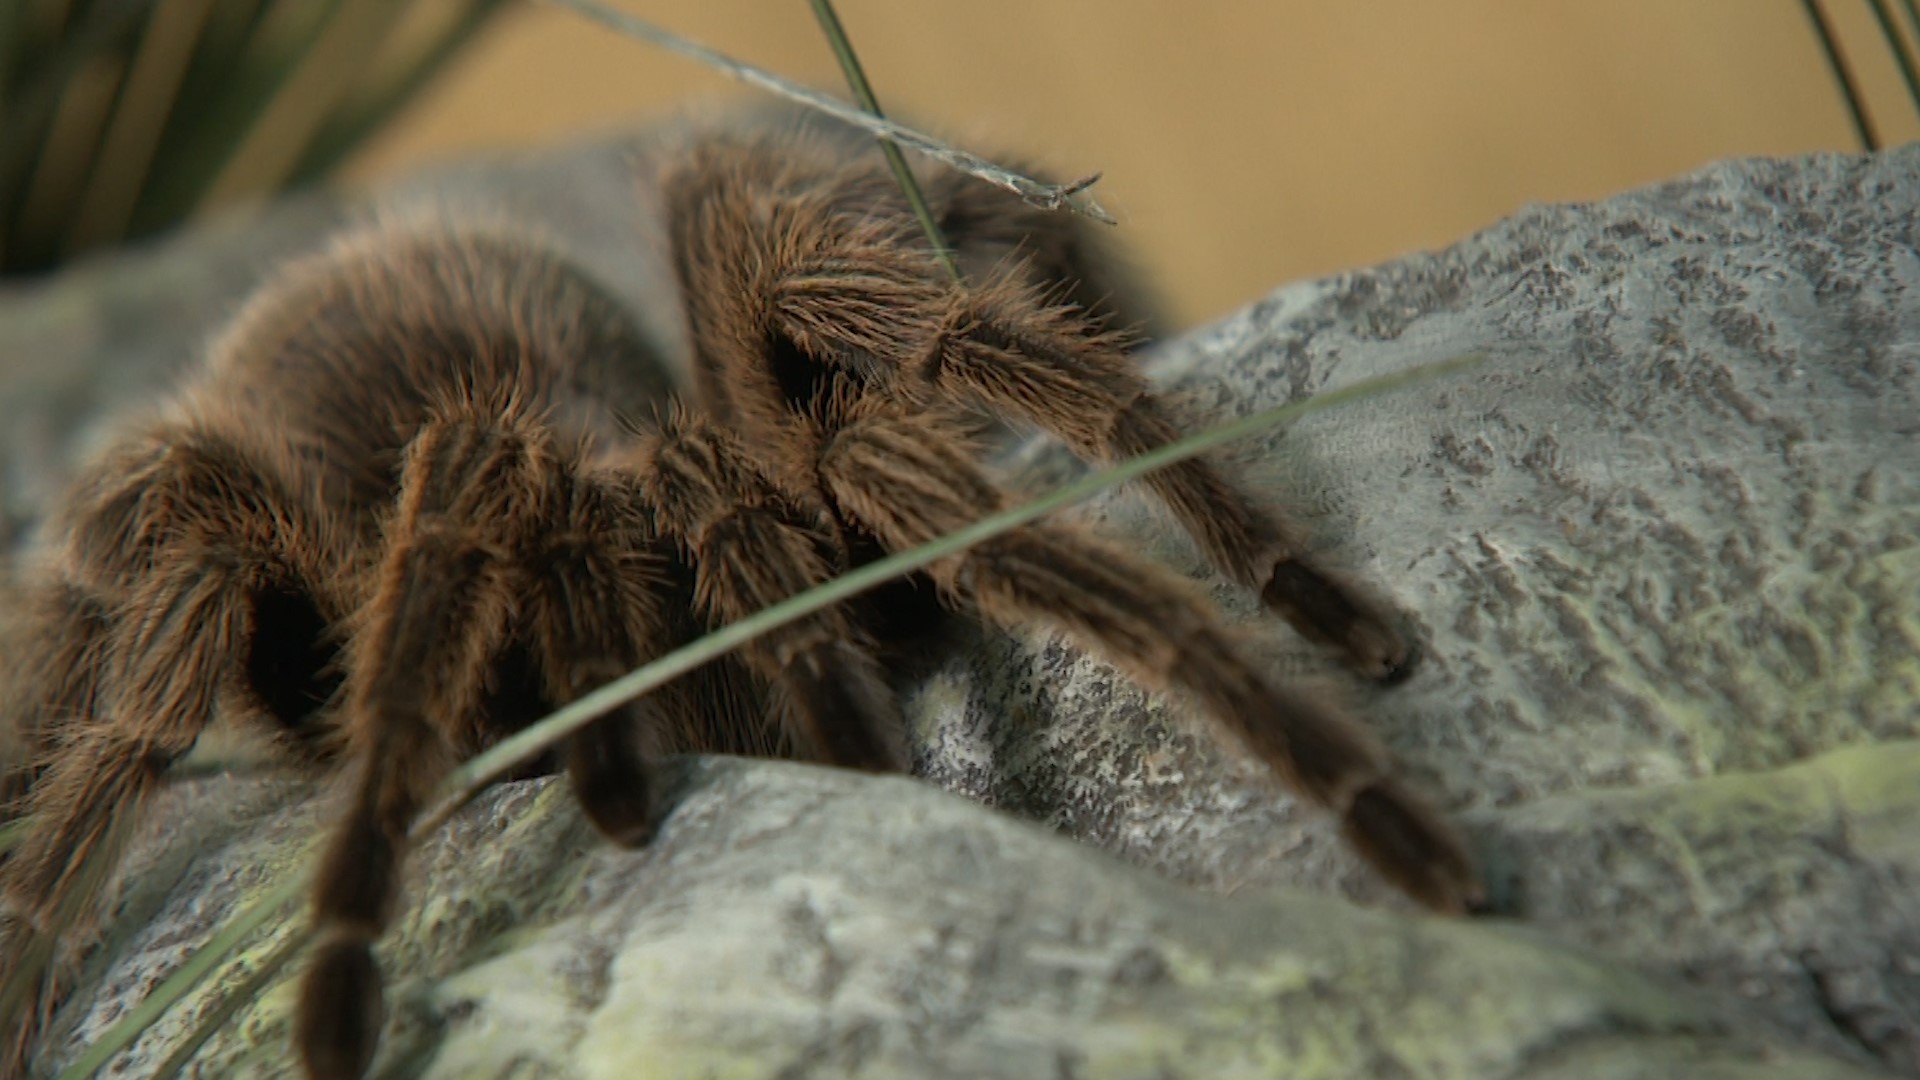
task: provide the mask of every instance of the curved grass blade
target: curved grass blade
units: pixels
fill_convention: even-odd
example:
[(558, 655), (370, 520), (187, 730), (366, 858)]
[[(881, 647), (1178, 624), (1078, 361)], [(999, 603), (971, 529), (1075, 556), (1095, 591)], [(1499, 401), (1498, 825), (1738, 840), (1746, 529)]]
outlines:
[(87, 249), (123, 240), (141, 189), (149, 175), (166, 123), (214, 6), (214, 0), (177, 0), (154, 8), (131, 56), (113, 113), (107, 119), (62, 240), (62, 259), (69, 258)]
[[(1882, 35), (1895, 60), (1916, 111), (1920, 113), (1920, 60), (1916, 60), (1912, 49), (1897, 25), (1890, 0), (1871, 0), (1870, 4)], [(1909, 0), (1909, 11), (1913, 10)]]
[[(897, 143), (882, 135), (876, 139), (895, 178), (933, 249), (936, 257), (956, 284), (964, 284), (964, 279), (950, 247)], [(884, 119), (884, 115), (851, 42), (830, 0), (810, 0), (817, 19), (833, 50), (857, 102), (872, 116)]]
[(449, 776), (441, 804), (422, 819), (422, 828), (437, 827), (481, 789), (599, 717), (765, 633), (1117, 485), (1255, 433), (1314, 412), (1468, 370), (1484, 361), (1480, 354), (1471, 354), (1321, 393), (1308, 400), (1275, 407), (1206, 430), (1091, 475), (1024, 504), (980, 520), (931, 543), (877, 561), (718, 630), (584, 696), (466, 762)]
[[(153, 1080), (170, 1080), (180, 1074), (213, 1034), (244, 1007), (256, 999), (278, 976), (282, 968), (307, 946), (313, 935), (310, 923), (303, 922), (269, 952), (245, 980), (233, 988), (202, 1017), (155, 1071)], [(297, 883), (303, 890), (307, 883), (306, 875), (300, 875)]]
[(392, 66), (398, 73), (370, 90), (357, 88), (352, 99), (338, 112), (328, 118), (324, 127), (314, 136), (288, 180), (291, 187), (314, 183), (332, 172), (347, 155), (384, 124), (438, 74), (488, 23), (507, 0), (474, 0), (447, 27), (414, 54)]
[[(928, 544), (872, 563), (707, 635), (576, 700), (463, 764), (443, 783), (441, 800), (416, 822), (409, 835), (418, 838), (438, 828), (486, 786), (600, 716), (776, 628), (1117, 485), (1255, 433), (1316, 412), (1470, 370), (1484, 362), (1484, 355), (1470, 354), (1318, 394), (1309, 400), (1275, 407), (1202, 431), (1148, 454), (1120, 463)], [(212, 971), (250, 935), (307, 888), (309, 875), (298, 874), (241, 914), (96, 1043), (57, 1080), (82, 1080), (133, 1040)], [(168, 1061), (177, 1070), (311, 939), (311, 929), (303, 923), (262, 962), (262, 966), (199, 1021)]]
[(1012, 192), (1030, 204), (1047, 209), (1069, 209), (1108, 225), (1117, 221), (1086, 193), (1099, 178), (1098, 173), (1065, 185), (1041, 183), (914, 130), (873, 115), (814, 90), (729, 57), (628, 14), (592, 0), (546, 0), (552, 4), (569, 9), (625, 35), (690, 58), (728, 76), (798, 102), (879, 137), (891, 139), (901, 145)]
[[(246, 939), (306, 892), (309, 874), (297, 873), (223, 926), (216, 935), (194, 952), (187, 961), (101, 1036), (82, 1055), (58, 1075), (57, 1080), (87, 1080), (114, 1055), (128, 1046), (213, 971)], [(188, 1037), (196, 1050), (216, 1026), (249, 1000), (252, 993), (258, 989), (252, 977), (244, 985), (249, 994), (231, 993)], [(289, 956), (307, 941), (310, 931), (302, 924), (267, 960), (282, 965), (287, 957), (276, 959), (283, 950)]]
[(1856, 133), (1864, 149), (1870, 152), (1879, 150), (1879, 142), (1865, 105), (1861, 90), (1835, 34), (1834, 30), (1818, 0), (1802, 0), (1803, 7), (1812, 24), (1829, 66), (1842, 91)]
[[(1361, 382), (1215, 426), (1154, 451), (1084, 477), (1049, 494), (981, 520), (934, 542), (875, 562), (713, 632), (576, 700), (463, 764), (448, 777), (440, 801), (409, 830), (415, 839), (438, 828), (483, 788), (602, 715), (774, 629), (1125, 482), (1247, 436), (1309, 414), (1470, 370), (1486, 360), (1481, 354), (1472, 354)], [(306, 889), (309, 875), (298, 873), (234, 919), (62, 1074), (58, 1080), (82, 1080), (131, 1042), (224, 961), (227, 955)], [(309, 926), (294, 928), (251, 975), (198, 1022), (167, 1062), (176, 1073), (220, 1025), (237, 1013), (311, 938)]]

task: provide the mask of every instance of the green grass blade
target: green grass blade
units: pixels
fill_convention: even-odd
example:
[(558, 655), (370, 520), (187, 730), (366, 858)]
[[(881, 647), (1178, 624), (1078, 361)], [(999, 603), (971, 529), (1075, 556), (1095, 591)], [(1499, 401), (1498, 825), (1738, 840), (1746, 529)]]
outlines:
[[(222, 963), (241, 943), (303, 894), (308, 886), (308, 874), (293, 873), (266, 897), (244, 910), (190, 956), (186, 962), (87, 1048), (86, 1052), (57, 1076), (57, 1080), (87, 1080), (115, 1054), (127, 1047)], [(275, 957), (281, 950), (296, 951), (311, 934), (304, 925), (294, 930), (292, 940), (276, 948)], [(215, 1011), (221, 1022), (249, 999), (237, 993), (227, 999), (237, 1003), (229, 1007), (225, 1000)], [(207, 1037), (195, 1027), (195, 1047)]]
[(150, 174), (155, 153), (205, 25), (213, 10), (215, 0), (175, 0), (155, 8), (132, 54), (115, 106), (101, 137), (99, 150), (84, 179), (84, 187), (68, 223), (61, 256), (68, 259), (86, 249), (123, 240), (141, 189)]
[(238, 202), (262, 197), (281, 187), (292, 174), (333, 108), (348, 94), (357, 75), (361, 58), (374, 48), (404, 12), (385, 0), (342, 0), (333, 15), (235, 145), (231, 154), (199, 194), (189, 217), (200, 217)]
[(1032, 205), (1050, 209), (1067, 208), (1107, 225), (1117, 221), (1087, 193), (1100, 177), (1097, 173), (1068, 184), (1044, 184), (919, 132), (861, 110), (765, 70), (741, 62), (629, 14), (593, 0), (545, 0), (551, 4), (568, 9), (621, 34), (693, 60), (727, 76), (807, 106), (878, 137), (886, 137), (903, 146), (1018, 195)]
[(289, 186), (310, 184), (331, 173), (340, 162), (418, 93), (499, 11), (506, 0), (476, 0), (450, 27), (410, 60), (400, 65), (402, 74), (366, 97), (352, 101), (317, 133), (292, 173)]
[(207, 188), (234, 169), (234, 158), (245, 152), (246, 139), (260, 128), (272, 103), (283, 100), (297, 71), (314, 67), (313, 55), (321, 38), (339, 21), (345, 0), (267, 0), (244, 25), (228, 27), (223, 54), (200, 56), (157, 152), (153, 180), (141, 192), (131, 231), (137, 235), (180, 222), (204, 201)]
[(1366, 381), (1217, 426), (1097, 473), (1012, 509), (988, 517), (929, 544), (875, 562), (712, 633), (582, 697), (464, 763), (443, 785), (443, 801), (422, 821), (421, 830), (436, 827), (486, 785), (597, 718), (767, 632), (1119, 484), (1257, 432), (1317, 411), (1464, 371), (1484, 361), (1477, 353)]
[(1880, 147), (1860, 89), (1827, 17), (1818, 0), (1802, 0), (1803, 7), (1811, 23), (1832, 72), (1840, 87), (1858, 138), (1866, 151), (1875, 151)]
[(1881, 32), (1895, 60), (1916, 110), (1920, 112), (1920, 62), (1916, 62), (1912, 49), (1896, 23), (1890, 0), (1871, 0), (1870, 4)]
[[(270, 985), (288, 963), (306, 947), (312, 936), (311, 925), (303, 924), (295, 929), (269, 952), (240, 984), (234, 987), (209, 1011), (197, 1020), (188, 1035), (177, 1044), (154, 1073), (154, 1080), (168, 1080), (179, 1075), (215, 1032)], [(306, 884), (305, 875), (301, 875), (298, 884)]]
[[(877, 141), (895, 178), (939, 261), (956, 283), (965, 283), (950, 247), (897, 143), (883, 135)], [(833, 50), (857, 102), (872, 116), (884, 119), (884, 114), (866, 77), (863, 68), (830, 0), (809, 0), (816, 17)]]
[[(1471, 370), (1485, 359), (1473, 354), (1362, 382), (1225, 423), (1087, 477), (1020, 506), (986, 518), (930, 544), (875, 562), (706, 636), (583, 697), (465, 763), (443, 784), (444, 797), (410, 832), (415, 838), (435, 829), (488, 784), (601, 715), (769, 631), (978, 543), (1071, 505), (1108, 488), (1310, 413)], [(227, 956), (308, 888), (310, 875), (296, 872), (265, 897), (234, 918), (145, 999), (101, 1036), (58, 1080), (84, 1080), (131, 1043), (226, 960)], [(175, 1076), (215, 1031), (254, 999), (311, 940), (311, 927), (304, 924), (291, 929), (252, 973), (194, 1025), (157, 1076)]]
[[(49, 26), (31, 21), (31, 5), (16, 4), (7, 18), (7, 89), (0, 117), (0, 243), (0, 271), (37, 267), (48, 258), (45, 251), (23, 249), (21, 232), (46, 232), (25, 219), (22, 207), (33, 175), (38, 171), (55, 114), (69, 88), (85, 66), (122, 47), (121, 43), (135, 33), (145, 8), (135, 4), (112, 5), (82, 13), (76, 26), (48, 36)], [(0, 11), (5, 9), (8, 0), (0, 0)]]

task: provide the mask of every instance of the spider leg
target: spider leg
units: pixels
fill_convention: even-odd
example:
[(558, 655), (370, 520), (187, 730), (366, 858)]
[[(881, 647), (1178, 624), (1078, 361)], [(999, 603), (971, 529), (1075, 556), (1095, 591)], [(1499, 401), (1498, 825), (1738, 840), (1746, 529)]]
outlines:
[[(626, 476), (585, 471), (583, 452), (561, 453), (547, 429), (515, 403), (473, 400), (444, 407), (418, 431), (404, 454), (398, 501), (378, 579), (349, 647), (348, 737), (362, 771), (321, 866), (313, 902), (319, 945), (303, 983), (295, 1040), (311, 1076), (361, 1077), (372, 1059), (382, 1018), (380, 975), (370, 952), (398, 902), (409, 829), (456, 761), (498, 733), (479, 723), (499, 660), (509, 647), (524, 641), (546, 701), (563, 704), (616, 677), (672, 642), (679, 626), (667, 581), (669, 562)], [(624, 845), (644, 844), (654, 828), (647, 769), (649, 734), (685, 727), (686, 690), (670, 686), (585, 727), (563, 745), (562, 760), (586, 814), (601, 832)]]
[[(683, 543), (695, 572), (695, 606), (717, 622), (736, 622), (829, 579), (837, 568), (840, 547), (824, 519), (824, 510), (799, 506), (761, 472), (726, 431), (704, 418), (680, 413), (669, 417), (639, 474), (663, 530)], [(834, 764), (874, 770), (904, 771), (907, 765), (897, 701), (881, 674), (870, 644), (842, 607), (835, 606), (768, 633), (742, 650), (747, 665), (776, 691), (777, 712), (791, 729), (790, 740)]]
[[(100, 662), (112, 629), (107, 606), (91, 589), (57, 578), (32, 587), (9, 591), (0, 626), (0, 685), (11, 689), (0, 701), (0, 746), (8, 755), (0, 764), (0, 822), (29, 819), (35, 787), (59, 756), (66, 728), (80, 718), (92, 718), (102, 675)], [(20, 902), (9, 898), (21, 869), (11, 860), (36, 857), (30, 852), (0, 853), (0, 978), (0, 1028), (17, 1019), (10, 1042), (0, 1045), (0, 1077), (24, 1073), (27, 1054), (52, 1004), (62, 997), (54, 964), (55, 930), (77, 919), (81, 913), (57, 903), (39, 911), (30, 886), (19, 890), (30, 897), (23, 916)]]
[[(967, 401), (1048, 432), (1086, 459), (1111, 462), (1135, 457), (1176, 441), (1181, 434), (1125, 350), (1126, 336), (1096, 329), (1077, 305), (1048, 303), (1039, 290), (1004, 273), (970, 290), (936, 286), (922, 254), (901, 245), (880, 243), (855, 231), (857, 240), (825, 252), (796, 255), (767, 287), (774, 309), (775, 331), (815, 358), (847, 357), (896, 367), (895, 389), (921, 406)], [(1205, 459), (1193, 458), (1155, 471), (1144, 478), (1222, 572), (1260, 593), (1265, 603), (1309, 638), (1339, 648), (1369, 676), (1389, 681), (1406, 673), (1411, 651), (1383, 609), (1357, 588), (1312, 562), (1297, 528), (1255, 506)], [(895, 314), (889, 322), (874, 318), (874, 309), (883, 305)]]
[[(1145, 685), (1184, 689), (1300, 792), (1338, 815), (1348, 837), (1366, 858), (1407, 893), (1437, 910), (1463, 912), (1479, 901), (1480, 888), (1463, 843), (1448, 823), (1390, 775), (1390, 756), (1366, 730), (1326, 703), (1276, 690), (1249, 664), (1212, 607), (1174, 573), (1075, 531), (1041, 525), (1014, 530), (928, 568), (941, 587), (975, 604), (984, 617), (1003, 626), (1039, 622), (1062, 628), (1125, 666)], [(1001, 491), (937, 428), (938, 416), (861, 403), (820, 457), (821, 478), (830, 497), (846, 516), (893, 551), (917, 546), (975, 520), (1005, 502)]]
[[(66, 509), (69, 576), (36, 597), (42, 639), (31, 661), (48, 666), (28, 675), (25, 692), (35, 736), (53, 751), (19, 806), (33, 828), (0, 869), (6, 945), (0, 949), (0, 1017), (39, 1009), (57, 937), (82, 918), (115, 865), (132, 819), (172, 762), (190, 750), (211, 717), (217, 699), (248, 672), (250, 660), (288, 630), (263, 614), (255, 599), (266, 588), (297, 588), (315, 579), (320, 534), (275, 482), (219, 431), (194, 422), (167, 425), (118, 446)], [(17, 1037), (24, 1040), (35, 1025), (30, 1016)], [(303, 715), (274, 717), (291, 725)]]
[(360, 1077), (371, 1060), (384, 1011), (371, 945), (385, 929), (397, 904), (408, 829), (460, 753), (480, 742), (476, 722), (492, 663), (507, 645), (519, 586), (512, 556), (524, 546), (517, 532), (542, 520), (550, 494), (545, 447), (526, 429), (486, 419), (476, 402), (470, 409), (451, 408), (423, 425), (404, 452), (396, 511), (386, 527), (388, 546), (348, 647), (347, 737), (358, 766), (352, 793), (320, 866), (313, 903), (318, 943), (304, 979), (294, 1037), (309, 1074), (317, 1078)]
[[(683, 635), (685, 605), (674, 578), (677, 567), (664, 541), (655, 534), (637, 492), (625, 476), (607, 472), (584, 474), (570, 468), (558, 476), (555, 516), (549, 528), (541, 530), (528, 564), (535, 569), (528, 630), (549, 699), (557, 703), (569, 702), (621, 676), (677, 643)], [(579, 731), (564, 747), (565, 766), (584, 811), (602, 834), (626, 846), (642, 845), (652, 836), (654, 820), (646, 762), (679, 748), (685, 740), (677, 737), (701, 706), (685, 678), (672, 683)]]
[(111, 628), (108, 606), (93, 589), (54, 577), (55, 570), (47, 567), (49, 580), (4, 596), (7, 612), (0, 642), (0, 684), (13, 690), (0, 701), (0, 740), (12, 740), (0, 779), (0, 818), (12, 818), (46, 762), (56, 755), (62, 726), (73, 718), (93, 715), (102, 673), (100, 666)]

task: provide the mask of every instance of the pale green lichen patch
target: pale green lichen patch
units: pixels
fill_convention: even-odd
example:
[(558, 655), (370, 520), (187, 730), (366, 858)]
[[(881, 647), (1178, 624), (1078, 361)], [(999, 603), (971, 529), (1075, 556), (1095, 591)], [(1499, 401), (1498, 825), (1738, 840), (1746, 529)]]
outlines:
[(1829, 780), (1843, 820), (1847, 844), (1858, 857), (1884, 869), (1887, 882), (1911, 882), (1920, 876), (1920, 830), (1913, 823), (1920, 818), (1920, 739), (1849, 748), (1825, 756), (1810, 764)]

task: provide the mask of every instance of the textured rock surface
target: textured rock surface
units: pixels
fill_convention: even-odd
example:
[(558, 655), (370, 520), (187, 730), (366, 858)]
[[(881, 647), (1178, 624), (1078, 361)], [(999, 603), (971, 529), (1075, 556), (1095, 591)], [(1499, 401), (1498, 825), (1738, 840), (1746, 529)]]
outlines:
[[(606, 850), (551, 784), (508, 785), (471, 810), (421, 859), (411, 907), (385, 958), (397, 976), (387, 1075), (623, 1076), (622, 1059), (642, 1054), (666, 1075), (1350, 1076), (1920, 1075), (1920, 620), (1920, 149), (1879, 156), (1737, 163), (1597, 206), (1534, 209), (1442, 253), (1293, 288), (1161, 351), (1154, 370), (1198, 423), (1471, 351), (1489, 360), (1469, 376), (1314, 416), (1230, 455), (1249, 487), (1306, 515), (1334, 560), (1373, 578), (1418, 625), (1428, 656), (1412, 682), (1385, 692), (1358, 687), (1252, 612), (1248, 597), (1215, 587), (1277, 669), (1341, 686), (1420, 780), (1461, 811), (1508, 920), (1464, 925), (1404, 915), (1312, 815), (1171, 701), (1151, 699), (1049, 635), (978, 635), (911, 690), (920, 771), (935, 782), (1063, 831), (1079, 845), (921, 787), (786, 765), (726, 762), (687, 767), (682, 806), (648, 852)], [(336, 213), (310, 206), (289, 221), (181, 244), (0, 302), (9, 520), (28, 522), (106, 404), (156, 385), (254, 272)], [(298, 866), (321, 810), (287, 785), (214, 779), (184, 786), (160, 817), (129, 911), (168, 910), (118, 927), (92, 990), (65, 1018), (69, 1057), (248, 897)], [(644, 212), (613, 208), (627, 190), (619, 154), (604, 150), (555, 166), (492, 170), (454, 184), (550, 222), (641, 302), (658, 295)], [(206, 1050), (208, 1075), (278, 1071), (290, 988), (276, 985)], [(1198, 574), (1198, 557), (1145, 500), (1119, 494), (1083, 515)], [(118, 1068), (138, 1076), (176, 1042), (207, 997), (171, 1013)], [(1057, 455), (1025, 453), (1027, 475), (1058, 474)], [(96, 373), (133, 369), (140, 381), (109, 385)]]
[[(1211, 895), (1168, 882), (1037, 828), (903, 779), (875, 779), (781, 763), (714, 761), (686, 768), (676, 814), (651, 849), (637, 855), (609, 851), (580, 819), (561, 784), (512, 784), (473, 809), (421, 861), (417, 896), (385, 957), (399, 972), (382, 1076), (473, 1076), (1267, 1077), (1867, 1077), (1875, 1073), (1789, 1044), (1729, 1003), (1691, 992), (1518, 926), (1395, 916), (1301, 893)], [(195, 924), (229, 915), (249, 884), (289, 872), (319, 816), (307, 805), (193, 867), (173, 890), (196, 898)], [(279, 1074), (290, 987), (278, 987), (200, 1059), (206, 1076)], [(196, 938), (165, 918), (128, 936), (107, 985), (176, 966)], [(115, 1075), (143, 1075), (210, 1003), (205, 995), (167, 1015)], [(127, 1006), (123, 996), (101, 1001), (82, 1022), (83, 1038)], [(267, 951), (244, 951), (233, 978)]]
[[(1409, 766), (1469, 811), (1501, 908), (1573, 940), (1742, 996), (1836, 1052), (1849, 1042), (1908, 1072), (1920, 1072), (1920, 927), (1911, 898), (1920, 864), (1920, 750), (1920, 424), (1920, 205), (1914, 183), (1920, 152), (1736, 164), (1596, 206), (1535, 208), (1445, 252), (1281, 291), (1242, 315), (1166, 349), (1157, 371), (1199, 417), (1237, 415), (1366, 377), (1474, 351), (1490, 362), (1470, 378), (1313, 417), (1235, 455), (1248, 482), (1311, 513), (1336, 556), (1385, 584), (1425, 632), (1429, 661), (1407, 686), (1355, 696)], [(993, 642), (947, 668), (926, 690), (943, 703), (920, 714), (936, 750), (926, 770), (948, 786), (1045, 821), (1181, 879), (1215, 888), (1329, 879), (1362, 893), (1326, 824), (1267, 794), (1162, 707), (1143, 703), (1094, 662), (1057, 644)], [(1197, 572), (1198, 557), (1143, 500), (1119, 496), (1092, 515)], [(1324, 666), (1278, 641), (1279, 663), (1303, 672)]]

